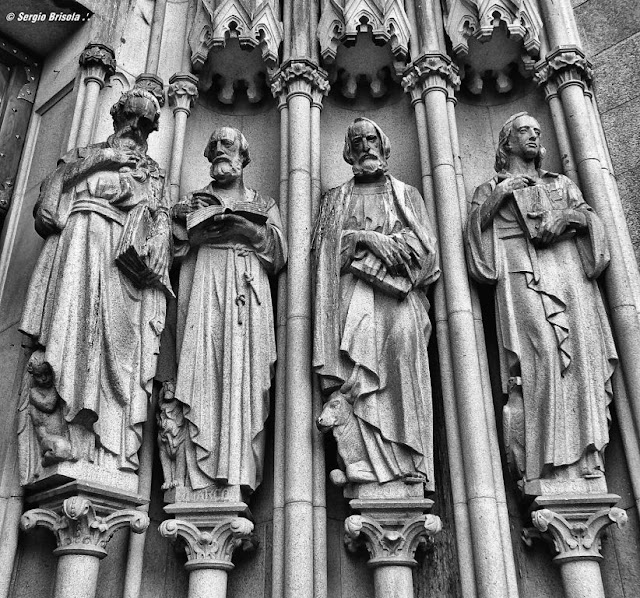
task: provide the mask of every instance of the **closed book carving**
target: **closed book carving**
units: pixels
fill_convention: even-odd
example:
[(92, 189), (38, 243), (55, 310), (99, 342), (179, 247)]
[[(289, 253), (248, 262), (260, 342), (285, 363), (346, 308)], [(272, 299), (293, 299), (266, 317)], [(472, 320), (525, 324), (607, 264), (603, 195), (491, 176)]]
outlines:
[(388, 294), (402, 301), (412, 289), (412, 284), (410, 280), (404, 276), (390, 274), (381, 260), (373, 254), (367, 251), (361, 256), (356, 256), (349, 266), (349, 271), (357, 277), (362, 279)]

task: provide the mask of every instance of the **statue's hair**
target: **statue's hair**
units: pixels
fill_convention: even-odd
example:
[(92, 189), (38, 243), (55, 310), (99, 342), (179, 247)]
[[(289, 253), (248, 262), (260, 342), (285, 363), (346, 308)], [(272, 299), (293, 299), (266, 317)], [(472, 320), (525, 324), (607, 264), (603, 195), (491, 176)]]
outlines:
[(215, 157), (212, 151), (212, 142), (217, 139), (217, 137), (222, 129), (229, 129), (233, 130), (239, 142), (239, 150), (242, 161), (242, 168), (246, 167), (250, 162), (249, 146), (245, 137), (241, 131), (233, 127), (225, 126), (217, 128), (213, 131), (205, 148), (204, 153), (205, 158), (211, 163)]
[(112, 106), (110, 111), (115, 127), (117, 127), (123, 110), (129, 100), (133, 98), (143, 98), (153, 103), (155, 108), (155, 114), (153, 122), (154, 126), (154, 130), (158, 130), (159, 126), (158, 123), (160, 116), (160, 106), (156, 97), (150, 92), (144, 89), (134, 87), (134, 88), (123, 92), (117, 102)]
[[(509, 169), (510, 163), (510, 153), (507, 148), (513, 128), (513, 124), (515, 120), (523, 116), (531, 116), (527, 111), (521, 111), (509, 117), (500, 130), (498, 144), (496, 152), (495, 163), (494, 169), (498, 172)], [(534, 160), (535, 168), (540, 168), (544, 155), (546, 152), (545, 148), (541, 147)]]
[(380, 139), (384, 158), (386, 160), (389, 158), (391, 151), (390, 141), (386, 135), (379, 126), (373, 121), (364, 117), (357, 117), (348, 128), (345, 136), (345, 140), (343, 152), (343, 158), (348, 164), (353, 165), (355, 161), (353, 157), (353, 152), (351, 138), (356, 124), (363, 122), (366, 122), (372, 125), (376, 131)]

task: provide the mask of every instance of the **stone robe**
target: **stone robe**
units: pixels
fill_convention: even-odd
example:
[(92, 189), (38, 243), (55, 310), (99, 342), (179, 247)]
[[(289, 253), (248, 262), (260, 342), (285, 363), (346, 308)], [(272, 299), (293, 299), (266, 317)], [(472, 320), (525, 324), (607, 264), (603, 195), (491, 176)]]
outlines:
[[(190, 486), (196, 490), (217, 483), (241, 486), (253, 492), (262, 481), (265, 444), (264, 426), (269, 413), (269, 392), (276, 356), (273, 309), (268, 275), (279, 271), (286, 262), (286, 248), (278, 208), (273, 199), (262, 197), (254, 190), (246, 190), (245, 200), (263, 204), (268, 213), (266, 242), (260, 247), (254, 247), (242, 238), (217, 244), (211, 243), (191, 248), (181, 267), (179, 284), (177, 345), (178, 367), (175, 397), (182, 403), (191, 441), (187, 449), (187, 467)], [(215, 190), (210, 185), (201, 191), (215, 195)]]
[[(426, 477), (428, 488), (433, 488), (432, 412), (430, 378), (427, 350), (431, 327), (425, 290), (439, 275), (436, 243), (422, 199), (417, 190), (389, 176), (381, 186), (355, 185), (353, 180), (329, 191), (324, 197), (314, 239), (314, 246), (317, 265), (313, 364), (325, 393), (334, 390), (350, 379), (357, 363), (360, 391), (353, 404), (353, 410), (364, 441), (369, 462), (380, 483), (419, 473)], [(411, 265), (412, 288), (404, 300), (400, 300), (349, 272), (348, 266), (359, 249), (353, 241), (353, 231), (372, 230), (394, 237), (408, 246), (417, 258)]]
[[(117, 248), (128, 216), (134, 208), (147, 206), (152, 214), (169, 208), (164, 205), (162, 175), (156, 163), (146, 156), (136, 171), (99, 170), (84, 177), (69, 189), (62, 189), (65, 168), (108, 146), (108, 142), (73, 150), (63, 157), (57, 170), (44, 181), (36, 208), (36, 228), (53, 224), (57, 231), (47, 237), (31, 279), (20, 329), (45, 349), (45, 359), (53, 368), (55, 389), (61, 397), (64, 420), (69, 424), (75, 458), (94, 461), (96, 447), (107, 450), (100, 462), (114, 461), (113, 468), (131, 471), (137, 470), (143, 423), (146, 417), (165, 316), (165, 295), (156, 288), (138, 288), (120, 271), (115, 262)], [(24, 482), (29, 481), (38, 467), (39, 459), (28, 459), (28, 451), (22, 451)]]
[(524, 405), (524, 462), (520, 466), (527, 480), (543, 477), (554, 467), (576, 464), (582, 459), (582, 473), (598, 475), (593, 469), (601, 469), (601, 454), (608, 442), (608, 406), (612, 397), (611, 380), (617, 358), (608, 320), (596, 280), (609, 263), (609, 255), (604, 228), (599, 218), (585, 202), (577, 186), (565, 176), (539, 170), (543, 184), (556, 182), (564, 204), (585, 214), (589, 231), (570, 238), (561, 239), (546, 247), (535, 247), (523, 231), (513, 198), (503, 203), (490, 226), (482, 232), (480, 207), (492, 193), (497, 183), (497, 177), (478, 187), (475, 193), (466, 231), (467, 259), (471, 275), (479, 282), (496, 285), (495, 300), (503, 391), (507, 393), (510, 385), (521, 386)]

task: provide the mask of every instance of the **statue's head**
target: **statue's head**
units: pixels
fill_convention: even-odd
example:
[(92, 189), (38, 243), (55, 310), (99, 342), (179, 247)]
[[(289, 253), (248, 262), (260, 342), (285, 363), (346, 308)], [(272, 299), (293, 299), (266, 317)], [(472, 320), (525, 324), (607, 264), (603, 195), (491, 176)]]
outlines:
[(115, 134), (120, 138), (128, 138), (146, 150), (146, 145), (149, 134), (159, 128), (160, 107), (158, 101), (153, 94), (143, 89), (134, 88), (124, 92), (112, 107), (110, 112), (113, 118)]
[(53, 372), (50, 364), (45, 359), (44, 351), (35, 351), (30, 357), (27, 366), (27, 370), (32, 377), (36, 386), (47, 388), (53, 386)]
[(541, 129), (537, 120), (526, 112), (520, 112), (513, 115), (505, 122), (499, 134), (498, 146), (496, 151), (495, 170), (499, 172), (510, 169), (511, 156), (517, 155), (526, 161), (534, 161), (535, 168), (539, 168), (546, 151), (540, 144)]
[(232, 127), (221, 127), (213, 131), (203, 154), (211, 164), (210, 175), (215, 181), (224, 184), (242, 176), (242, 171), (250, 162), (249, 149), (247, 140), (239, 130)]
[(390, 154), (390, 143), (388, 138), (377, 124), (368, 118), (361, 117), (356, 119), (347, 129), (343, 153), (344, 160), (351, 165), (355, 176), (382, 174), (388, 170), (387, 160)]

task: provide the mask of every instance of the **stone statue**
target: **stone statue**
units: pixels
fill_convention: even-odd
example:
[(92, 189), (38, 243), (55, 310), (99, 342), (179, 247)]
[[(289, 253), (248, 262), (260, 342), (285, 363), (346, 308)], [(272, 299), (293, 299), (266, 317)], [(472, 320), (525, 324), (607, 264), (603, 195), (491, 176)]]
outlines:
[(495, 300), (503, 391), (509, 398), (504, 410), (504, 430), (509, 462), (517, 477), (527, 481), (549, 478), (600, 478), (603, 474), (603, 452), (608, 442), (609, 405), (612, 395), (611, 379), (617, 360), (610, 328), (596, 280), (608, 265), (609, 255), (605, 233), (600, 219), (585, 202), (578, 187), (566, 176), (541, 170), (540, 166), (544, 150), (540, 144), (540, 124), (525, 112), (512, 115), (500, 132), (495, 167), (497, 175), (476, 189), (466, 229), (467, 257), (470, 273), (478, 282), (496, 285)]
[(187, 428), (181, 403), (175, 399), (175, 381), (166, 381), (163, 386), (159, 401), (157, 417), (159, 453), (164, 479), (161, 489), (166, 490), (184, 485), (186, 477), (186, 444)]
[(353, 167), (354, 178), (324, 195), (313, 241), (316, 266), (316, 289), (313, 367), (319, 376), (323, 393), (330, 396), (317, 422), (321, 430), (333, 429), (346, 472), (333, 471), (331, 475), (334, 482), (381, 483), (397, 480), (426, 484), (427, 489), (433, 490), (432, 406), (427, 347), (431, 330), (425, 289), (439, 276), (436, 242), (422, 198), (417, 190), (387, 174), (387, 159), (390, 153), (390, 142), (378, 125), (366, 118), (359, 118), (347, 129), (343, 157)]
[(188, 428), (186, 451), (188, 488), (195, 491), (212, 485), (239, 486), (246, 494), (254, 491), (262, 480), (265, 445), (265, 424), (269, 411), (269, 392), (276, 358), (274, 324), (269, 277), (285, 266), (286, 246), (278, 209), (274, 200), (244, 186), (243, 171), (250, 161), (247, 141), (239, 130), (223, 126), (213, 132), (205, 150), (205, 157), (210, 161), (212, 182), (203, 189), (189, 194), (174, 207), (177, 224), (187, 225), (187, 251), (181, 266), (178, 299), (177, 349), (178, 363), (175, 397), (182, 405)]
[[(28, 397), (35, 433), (23, 416), (20, 434), (21, 473), (24, 484), (47, 474), (42, 468), (56, 461), (71, 460), (99, 465), (100, 471), (137, 471), (138, 452), (155, 370), (160, 336), (163, 327), (170, 255), (171, 221), (163, 190), (163, 176), (156, 163), (146, 155), (148, 135), (158, 128), (159, 104), (150, 93), (136, 89), (125, 92), (111, 110), (115, 131), (106, 142), (72, 150), (61, 159), (56, 170), (44, 180), (35, 209), (35, 228), (46, 240), (32, 277), (20, 328), (34, 351), (27, 370), (33, 381), (24, 384), (23, 405)], [(41, 462), (31, 456), (39, 450), (43, 453)], [(52, 435), (59, 439), (51, 444)]]

